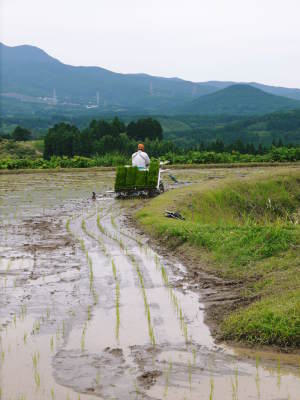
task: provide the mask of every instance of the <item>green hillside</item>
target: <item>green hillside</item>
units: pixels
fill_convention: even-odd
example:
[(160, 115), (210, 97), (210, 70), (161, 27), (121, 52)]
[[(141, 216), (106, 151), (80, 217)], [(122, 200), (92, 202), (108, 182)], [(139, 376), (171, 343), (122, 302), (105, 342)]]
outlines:
[[(173, 124), (174, 130), (164, 130), (164, 137), (172, 141), (180, 146), (186, 146), (197, 145), (201, 142), (207, 143), (219, 138), (223, 140), (225, 144), (229, 144), (239, 139), (246, 143), (270, 145), (273, 141), (281, 139), (283, 143), (287, 144), (291, 143), (300, 144), (300, 109), (297, 110), (283, 111), (267, 114), (262, 116), (253, 116), (233, 119), (229, 118), (213, 116), (209, 117), (199, 116), (182, 116), (174, 117)], [(161, 120), (164, 129), (165, 119)], [(182, 125), (186, 129), (180, 129)]]
[(189, 102), (183, 107), (182, 112), (186, 113), (208, 115), (212, 114), (243, 115), (253, 115), (258, 114), (260, 115), (276, 111), (300, 108), (300, 101), (295, 100), (273, 95), (262, 91), (249, 85), (237, 84), (218, 91), (214, 93), (203, 96), (193, 101)]

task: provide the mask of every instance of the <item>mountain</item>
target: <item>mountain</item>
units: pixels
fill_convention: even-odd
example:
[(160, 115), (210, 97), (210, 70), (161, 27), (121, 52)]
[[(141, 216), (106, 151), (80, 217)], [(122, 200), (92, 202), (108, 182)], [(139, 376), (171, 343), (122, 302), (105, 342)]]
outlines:
[(295, 100), (267, 93), (250, 85), (244, 84), (235, 84), (218, 91), (198, 98), (185, 104), (182, 109), (182, 113), (208, 115), (214, 114), (225, 115), (260, 115), (281, 110), (286, 110), (300, 108), (300, 101)]
[(216, 91), (217, 90), (223, 89), (235, 84), (247, 84), (262, 90), (265, 92), (276, 95), (286, 97), (297, 100), (300, 100), (300, 89), (296, 88), (288, 88), (276, 86), (273, 86), (262, 84), (255, 82), (244, 82), (224, 81), (206, 81), (208, 82), (203, 82), (203, 85), (207, 85), (211, 87), (215, 87)]
[(12, 117), (24, 116), (39, 117), (43, 115), (75, 115), (80, 114), (97, 115), (114, 112), (121, 114), (169, 114), (184, 113), (189, 114), (220, 113), (237, 115), (252, 114), (260, 114), (277, 110), (300, 107), (300, 103), (283, 97), (271, 96), (275, 94), (295, 99), (300, 99), (300, 89), (292, 89), (268, 86), (255, 83), (234, 85), (235, 82), (212, 81), (208, 82), (191, 82), (176, 78), (155, 77), (145, 74), (126, 74), (116, 73), (100, 67), (77, 67), (64, 64), (37, 47), (25, 45), (10, 47), (0, 43), (1, 68), (0, 83), (0, 102), (2, 115)]
[(51, 105), (51, 99), (55, 103), (66, 106), (70, 105), (85, 106), (89, 104), (105, 109), (114, 109), (123, 108), (127, 109), (136, 108), (152, 111), (170, 108), (179, 104), (185, 100), (192, 99), (198, 96), (214, 92), (215, 88), (208, 85), (201, 85), (176, 78), (167, 78), (155, 77), (144, 74), (120, 74), (98, 67), (77, 67), (64, 64), (49, 55), (39, 48), (27, 45), (11, 47), (0, 43), (1, 61), (1, 93), (8, 97), (30, 102), (47, 102)]

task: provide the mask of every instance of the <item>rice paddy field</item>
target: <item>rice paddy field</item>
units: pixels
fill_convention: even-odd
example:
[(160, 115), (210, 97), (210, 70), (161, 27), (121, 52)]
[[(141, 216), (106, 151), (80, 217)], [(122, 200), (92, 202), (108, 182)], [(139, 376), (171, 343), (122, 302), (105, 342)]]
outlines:
[[(300, 359), (299, 355), (247, 350), (242, 351), (216, 342), (204, 320), (205, 307), (201, 300), (201, 293), (182, 283), (187, 266), (171, 258), (164, 249), (154, 249), (147, 237), (135, 229), (128, 221), (128, 208), (138, 208), (139, 201), (118, 201), (105, 193), (114, 187), (114, 171), (88, 170), (81, 171), (48, 172), (0, 175), (0, 385), (0, 399), (15, 400), (144, 399), (148, 400), (167, 399), (248, 400), (252, 399), (273, 400), (298, 400), (300, 396)], [(254, 173), (264, 173), (264, 168), (255, 168), (175, 170), (176, 179), (185, 184), (215, 181), (230, 177), (247, 177)], [(97, 193), (96, 201), (91, 200), (92, 191)], [(171, 187), (171, 180), (166, 178), (166, 186)]]

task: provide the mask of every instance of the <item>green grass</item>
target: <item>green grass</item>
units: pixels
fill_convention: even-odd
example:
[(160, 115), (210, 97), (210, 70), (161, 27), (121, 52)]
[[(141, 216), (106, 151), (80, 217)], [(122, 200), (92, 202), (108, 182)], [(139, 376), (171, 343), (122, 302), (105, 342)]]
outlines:
[[(247, 180), (236, 179), (223, 182), (208, 182), (171, 191), (152, 200), (135, 215), (147, 231), (174, 247), (180, 246), (190, 252), (211, 272), (225, 278), (238, 280), (243, 283), (242, 296), (248, 301), (256, 299), (249, 307), (243, 306), (225, 316), (221, 329), (224, 338), (259, 344), (272, 344), (282, 346), (300, 346), (300, 214), (300, 173), (296, 171), (258, 174)], [(163, 214), (166, 209), (172, 209), (178, 211), (185, 217), (185, 221), (181, 221), (165, 218)]]

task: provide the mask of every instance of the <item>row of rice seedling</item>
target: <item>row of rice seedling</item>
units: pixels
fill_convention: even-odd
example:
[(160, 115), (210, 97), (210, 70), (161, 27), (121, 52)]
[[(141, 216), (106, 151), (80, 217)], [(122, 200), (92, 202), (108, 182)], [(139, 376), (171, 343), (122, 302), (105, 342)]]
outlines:
[(111, 239), (117, 242), (122, 250), (125, 250), (125, 254), (127, 255), (135, 269), (139, 280), (139, 284), (141, 289), (144, 302), (145, 313), (147, 320), (148, 328), (148, 332), (151, 344), (155, 347), (156, 342), (155, 337), (154, 330), (151, 319), (150, 307), (148, 302), (144, 284), (143, 276), (138, 264), (135, 259), (133, 255), (128, 253), (128, 249), (124, 245), (120, 238), (115, 235), (111, 235), (100, 223), (100, 217), (98, 216), (97, 220), (97, 224), (100, 231)]
[(115, 282), (115, 300), (116, 320), (116, 338), (119, 343), (120, 318), (120, 289), (119, 282), (117, 274), (117, 270), (116, 265), (113, 259), (112, 258), (111, 264), (112, 262), (112, 267), (113, 275)]
[(189, 342), (188, 333), (188, 327), (186, 322), (185, 321), (184, 315), (181, 307), (177, 297), (174, 291), (170, 285), (169, 284), (169, 280), (167, 272), (165, 268), (160, 262), (157, 256), (155, 256), (155, 261), (156, 267), (160, 269), (162, 280), (165, 286), (169, 292), (170, 299), (176, 312), (177, 317), (179, 318), (181, 331), (185, 339), (187, 346)]

